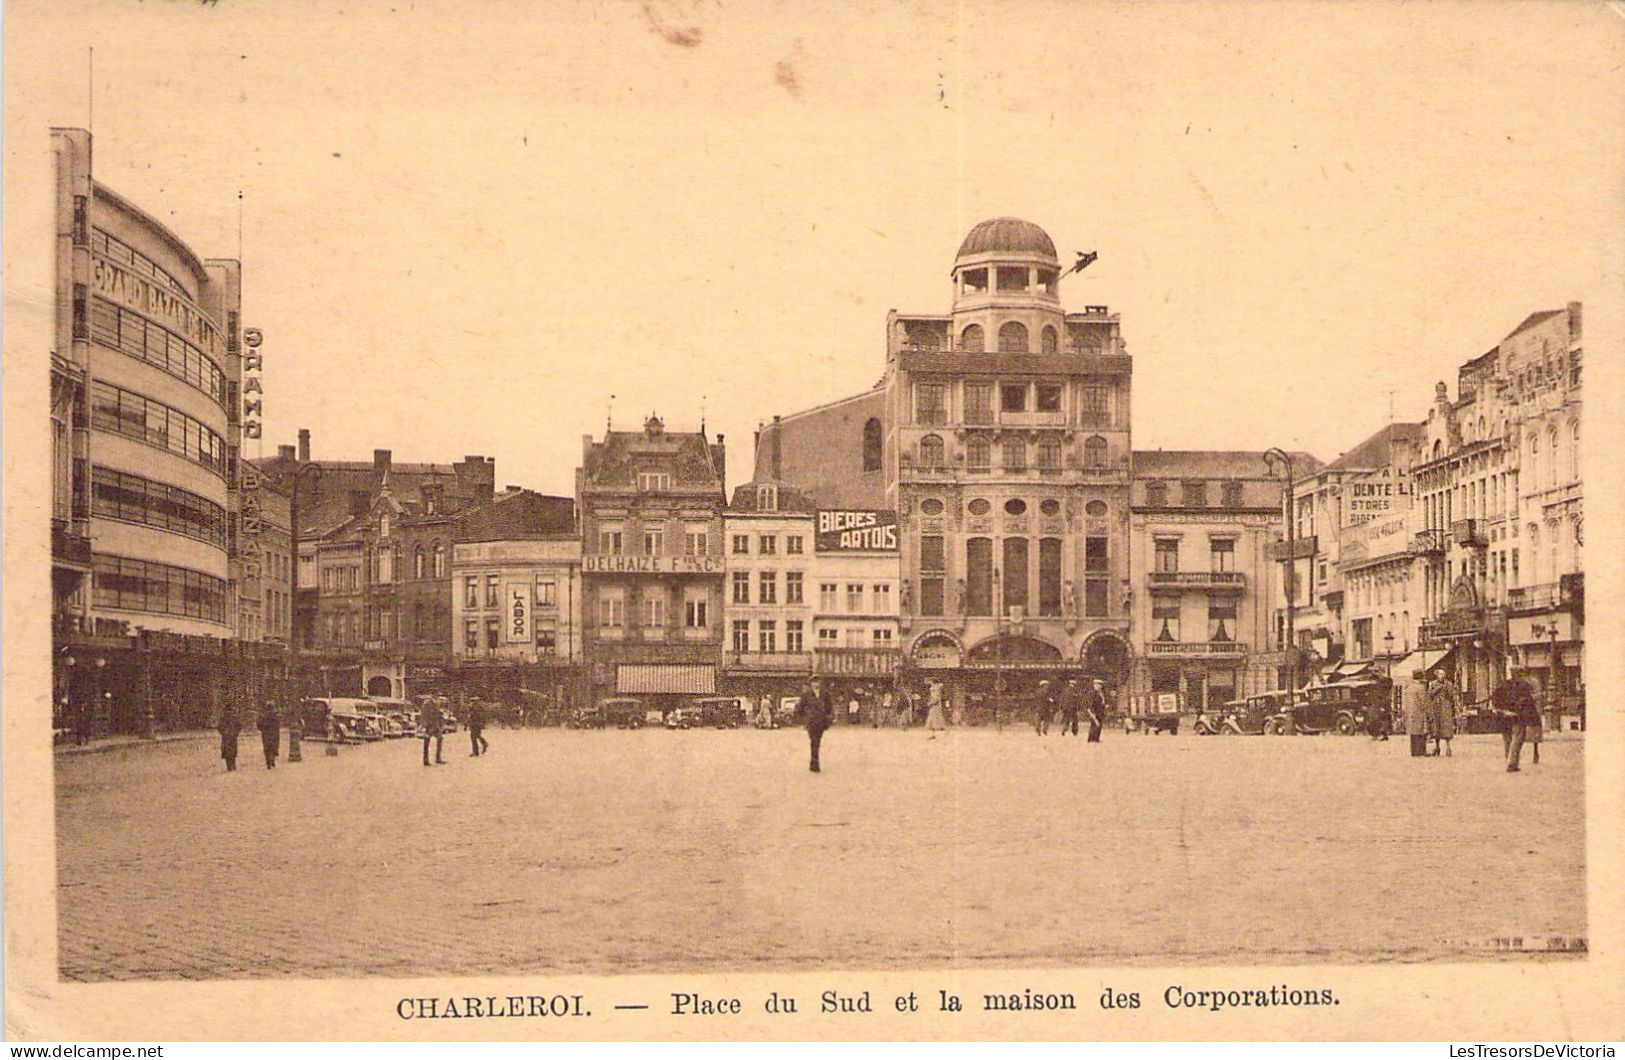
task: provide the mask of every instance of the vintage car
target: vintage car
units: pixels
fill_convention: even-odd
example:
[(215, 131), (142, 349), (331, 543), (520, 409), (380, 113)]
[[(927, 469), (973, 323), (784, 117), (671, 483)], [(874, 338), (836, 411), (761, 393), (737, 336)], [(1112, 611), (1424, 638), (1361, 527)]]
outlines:
[(673, 708), (666, 713), (664, 722), (667, 729), (687, 729), (702, 727), (706, 722), (701, 708), (697, 705), (686, 705)]
[(300, 716), (305, 735), (313, 740), (332, 739), (342, 742), (359, 742), (383, 739), (385, 734), (371, 703), (366, 699), (346, 697), (321, 697), (304, 700), (301, 705)]
[(700, 711), (701, 724), (720, 729), (738, 728), (745, 722), (747, 711), (738, 697), (713, 697), (698, 700), (694, 706)]
[(643, 702), (633, 697), (616, 697), (603, 700), (599, 704), (580, 707), (572, 711), (568, 725), (572, 728), (604, 728), (612, 726), (625, 729), (638, 729), (645, 725), (645, 708)]
[[(1154, 693), (1149, 695), (1132, 697), (1128, 712), (1123, 716), (1124, 732), (1138, 731), (1144, 734), (1166, 733), (1177, 736), (1180, 722), (1181, 701), (1178, 693)], [(1087, 724), (1087, 716), (1081, 720)]]
[(1277, 711), (1266, 722), (1266, 731), (1273, 735), (1338, 733), (1346, 736), (1367, 730), (1373, 711), (1388, 709), (1392, 685), (1385, 679), (1363, 681), (1349, 681), (1307, 686), (1294, 695), (1290, 704)]
[(1225, 704), (1220, 710), (1220, 730), (1222, 734), (1255, 735), (1264, 733), (1270, 719), (1284, 710), (1290, 698), (1289, 693), (1281, 691), (1258, 694)]

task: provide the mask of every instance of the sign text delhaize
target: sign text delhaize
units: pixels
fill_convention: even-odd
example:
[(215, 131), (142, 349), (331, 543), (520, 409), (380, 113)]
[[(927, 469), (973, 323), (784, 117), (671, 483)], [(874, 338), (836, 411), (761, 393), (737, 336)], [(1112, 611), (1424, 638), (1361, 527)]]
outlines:
[(863, 551), (870, 552), (895, 552), (898, 548), (897, 517), (894, 510), (819, 510), (817, 514), (816, 551), (823, 552)]

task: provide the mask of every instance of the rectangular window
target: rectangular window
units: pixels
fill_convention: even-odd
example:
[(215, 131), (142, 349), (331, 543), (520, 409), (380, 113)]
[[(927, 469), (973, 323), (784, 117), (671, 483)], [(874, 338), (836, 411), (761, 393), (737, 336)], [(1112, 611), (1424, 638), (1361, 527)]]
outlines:
[(1027, 386), (1023, 384), (1004, 384), (999, 387), (1001, 409), (1005, 412), (1025, 412), (1027, 407)]
[(1091, 573), (1106, 574), (1109, 570), (1109, 538), (1102, 536), (1090, 536), (1085, 539), (1085, 571)]
[(878, 614), (892, 614), (892, 585), (883, 583), (877, 583), (872, 587), (873, 613)]
[(916, 385), (916, 419), (919, 424), (940, 425), (947, 423), (946, 394), (946, 385), (934, 383), (921, 383)]
[(746, 604), (750, 602), (749, 571), (733, 571), (732, 576), (732, 602), (740, 604)]
[(973, 538), (966, 541), (966, 563), (965, 608), (967, 614), (984, 616), (993, 614), (992, 585), (992, 540), (988, 538)]
[(1178, 557), (1179, 542), (1177, 538), (1157, 538), (1154, 543), (1155, 553), (1154, 571), (1160, 573), (1174, 573), (1179, 570)]
[(690, 629), (708, 629), (708, 597), (702, 593), (689, 595), (685, 599), (685, 626)]
[(1005, 538), (1003, 545), (1003, 606), (1007, 611), (1013, 607), (1027, 608), (1029, 587), (1029, 547), (1027, 538)]
[(732, 647), (734, 652), (742, 654), (749, 652), (749, 640), (750, 624), (748, 620), (733, 620), (732, 625)]
[(600, 529), (599, 538), (599, 551), (604, 554), (615, 555), (621, 554), (623, 550), (623, 532), (619, 526), (607, 526)]
[(785, 652), (793, 654), (798, 654), (804, 652), (803, 620), (787, 620), (785, 631)]
[(921, 576), (920, 612), (921, 616), (940, 616), (944, 614), (944, 579), (940, 576)]
[(485, 624), (485, 648), (487, 655), (495, 650), (500, 642), (500, 620), (497, 616), (486, 617)]
[(1109, 387), (1097, 385), (1086, 385), (1080, 389), (1080, 422), (1083, 426), (1100, 428), (1109, 427), (1111, 422), (1110, 411), (1110, 398), (1111, 392)]
[(1158, 642), (1178, 642), (1180, 638), (1180, 609), (1181, 597), (1172, 595), (1152, 596), (1152, 623), (1153, 639)]
[(885, 628), (877, 628), (872, 631), (872, 639), (873, 647), (877, 649), (883, 649), (890, 648), (893, 643), (893, 630)]
[(1186, 481), (1181, 484), (1181, 504), (1186, 507), (1205, 507), (1207, 503), (1206, 494), (1206, 483), (1198, 481)]
[(749, 535), (743, 534), (734, 534), (732, 537), (732, 553), (736, 555), (745, 555), (749, 554)]
[(535, 603), (542, 607), (554, 607), (557, 603), (556, 582), (552, 580), (542, 580), (537, 582)]
[(538, 628), (536, 634), (536, 646), (539, 653), (543, 654), (552, 655), (557, 653), (556, 631), (550, 629)]
[(940, 535), (925, 535), (920, 538), (920, 566), (923, 571), (941, 571), (945, 569), (945, 559), (944, 538)]
[(1040, 542), (1039, 569), (1039, 615), (1044, 616), (1059, 616), (1062, 612), (1062, 541), (1058, 538), (1042, 538)]
[(1234, 570), (1235, 538), (1211, 538), (1210, 543), (1210, 569), (1215, 572), (1230, 572)]
[(861, 583), (849, 583), (846, 587), (846, 609), (848, 613), (855, 614), (861, 613), (863, 608), (864, 588)]
[(638, 477), (638, 489), (642, 492), (661, 492), (668, 491), (671, 487), (671, 477), (669, 473), (661, 472), (639, 472)]
[(965, 387), (965, 420), (968, 425), (989, 425), (994, 422), (993, 399), (993, 388), (991, 384), (967, 383)]
[(644, 626), (650, 628), (663, 628), (666, 624), (666, 599), (663, 593), (657, 590), (654, 595), (644, 596)]
[(864, 630), (856, 628), (849, 628), (844, 631), (844, 642), (846, 647), (856, 649), (862, 649), (865, 645)]
[(464, 583), (464, 609), (475, 609), (479, 607), (478, 592), (478, 576), (465, 576)]
[(643, 544), (644, 554), (650, 556), (656, 556), (664, 554), (664, 528), (645, 528), (643, 532)]
[(759, 595), (758, 602), (764, 604), (777, 603), (777, 581), (776, 572), (770, 571), (760, 571), (759, 576)]
[(1036, 387), (1036, 396), (1035, 407), (1038, 412), (1056, 413), (1061, 411), (1062, 397), (1062, 388), (1060, 384), (1039, 383)]
[(1243, 488), (1240, 482), (1229, 481), (1222, 484), (1221, 490), (1222, 496), (1222, 506), (1229, 508), (1234, 508), (1242, 506), (1243, 498)]
[(705, 528), (689, 528), (685, 533), (685, 554), (692, 557), (702, 557), (708, 555), (709, 547), (709, 534)]
[(818, 630), (818, 642), (820, 647), (829, 648), (836, 647), (839, 638), (839, 634), (837, 630), (830, 628), (823, 628)]
[(1233, 599), (1213, 597), (1209, 599), (1208, 610), (1209, 623), (1208, 638), (1209, 642), (1233, 642), (1237, 624), (1237, 606)]
[(465, 653), (472, 655), (477, 653), (479, 648), (479, 622), (474, 619), (465, 620)]
[(786, 573), (785, 583), (787, 604), (800, 604), (804, 602), (804, 593), (803, 572), (797, 571), (791, 571)]
[(1166, 507), (1168, 502), (1167, 491), (1167, 484), (1163, 482), (1150, 481), (1145, 484), (1145, 504), (1150, 507)]
[(759, 535), (758, 544), (759, 555), (777, 555), (777, 539), (775, 535)]
[(820, 610), (826, 613), (832, 613), (838, 610), (838, 585), (834, 583), (820, 583), (820, 598), (819, 602)]
[(758, 645), (760, 653), (769, 654), (777, 652), (776, 639), (776, 622), (772, 620), (760, 620), (758, 624)]
[(1085, 588), (1084, 611), (1085, 617), (1099, 618), (1109, 616), (1109, 598), (1108, 594), (1109, 580), (1103, 576), (1089, 575), (1085, 577)]
[(600, 625), (606, 628), (619, 628), (625, 625), (624, 596), (617, 591), (600, 596)]
[(803, 546), (804, 540), (803, 535), (786, 535), (786, 554), (791, 555), (796, 555), (803, 554), (804, 550)]
[(499, 575), (491, 574), (486, 576), (485, 587), (485, 607), (494, 608), (500, 606), (499, 589)]

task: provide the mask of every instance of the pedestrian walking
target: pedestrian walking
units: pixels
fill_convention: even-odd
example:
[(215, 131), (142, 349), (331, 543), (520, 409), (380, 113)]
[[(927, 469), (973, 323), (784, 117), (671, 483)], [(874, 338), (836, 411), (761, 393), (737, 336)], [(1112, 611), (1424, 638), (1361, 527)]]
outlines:
[(1410, 679), (1403, 682), (1400, 687), (1401, 706), (1409, 739), (1410, 755), (1414, 757), (1426, 756), (1429, 727), (1427, 692), (1422, 671), (1418, 670), (1413, 673)]
[(773, 712), (773, 703), (771, 695), (764, 692), (760, 699), (756, 722), (757, 728), (770, 730), (774, 727)]
[(221, 744), (220, 754), (225, 763), (226, 771), (236, 771), (241, 722), (234, 708), (226, 707), (222, 712), (217, 728), (220, 734)]
[(873, 726), (877, 728), (884, 726), (889, 727), (895, 710), (895, 698), (891, 690), (887, 690), (882, 694), (879, 708), (873, 719)]
[(1084, 695), (1077, 679), (1073, 678), (1068, 680), (1060, 695), (1059, 705), (1061, 717), (1061, 734), (1079, 735), (1079, 717), (1084, 705)]
[(471, 745), (471, 756), (479, 756), (488, 751), (489, 743), (483, 735), (488, 719), (488, 712), (486, 706), (482, 700), (475, 698), (470, 705), (468, 712), (468, 729)]
[(908, 687), (904, 686), (899, 688), (897, 697), (898, 707), (899, 725), (902, 730), (907, 730), (912, 727), (914, 720), (914, 699), (913, 694)]
[(1434, 755), (1438, 756), (1441, 752), (1446, 756), (1451, 756), (1451, 742), (1455, 734), (1460, 707), (1460, 695), (1454, 684), (1436, 673), (1428, 688), (1429, 726), (1434, 742)]
[(1521, 677), (1514, 675), (1501, 683), (1492, 695), (1493, 706), (1504, 719), (1503, 739), (1506, 752), (1506, 772), (1519, 772), (1522, 747), (1534, 730), (1536, 760), (1537, 764), (1540, 731), (1542, 723), (1531, 685)]
[(802, 709), (809, 740), (810, 759), (809, 768), (811, 772), (821, 772), (820, 755), (822, 738), (834, 719), (832, 699), (820, 680), (814, 680), (802, 702)]
[(1392, 730), (1392, 706), (1391, 699), (1397, 695), (1397, 687), (1391, 687), (1389, 698), (1379, 705), (1372, 706), (1367, 722), (1368, 733), (1374, 740), (1387, 741)]
[(1035, 705), (1035, 730), (1039, 736), (1047, 735), (1057, 706), (1055, 691), (1049, 680), (1040, 680)]
[(446, 764), (443, 757), (444, 721), (438, 704), (432, 701), (425, 701), (420, 711), (419, 728), (423, 746), (423, 766), (431, 766), (429, 754), (431, 740), (434, 745), (435, 757), (434, 764)]
[(280, 720), (275, 702), (267, 699), (263, 704), (258, 716), (257, 725), (261, 738), (263, 751), (267, 769), (274, 769), (280, 749)]
[(927, 694), (927, 711), (926, 727), (931, 733), (930, 739), (935, 739), (937, 732), (946, 731), (947, 721), (943, 687), (941, 683), (934, 680), (928, 683)]
[(861, 707), (859, 699), (859, 691), (854, 689), (850, 695), (847, 705), (847, 715), (849, 725), (859, 725)]
[(1093, 681), (1084, 705), (1089, 719), (1087, 742), (1095, 743), (1100, 741), (1106, 713), (1106, 705), (1103, 680), (1097, 678)]

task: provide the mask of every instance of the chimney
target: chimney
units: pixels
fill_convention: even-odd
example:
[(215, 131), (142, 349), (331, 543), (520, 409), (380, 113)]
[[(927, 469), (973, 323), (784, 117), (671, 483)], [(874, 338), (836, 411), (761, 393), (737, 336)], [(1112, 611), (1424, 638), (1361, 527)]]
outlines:
[(300, 429), (298, 432), (298, 461), (301, 463), (307, 463), (311, 460), (310, 449), (311, 433), (309, 429)]
[(424, 507), (424, 513), (431, 516), (437, 514), (439, 509), (442, 495), (442, 486), (438, 483), (426, 483), (419, 487)]
[(773, 419), (773, 427), (770, 439), (770, 464), (772, 481), (777, 482), (781, 480), (781, 418), (778, 414)]
[(392, 456), (391, 450), (385, 449), (375, 449), (373, 456), (375, 470), (382, 472), (389, 470), (391, 466)]
[(294, 460), (296, 455), (296, 446), (289, 444), (278, 445), (278, 458), (290, 461)]
[(1568, 322), (1571, 341), (1580, 341), (1582, 326), (1582, 302), (1572, 301), (1567, 304)]

